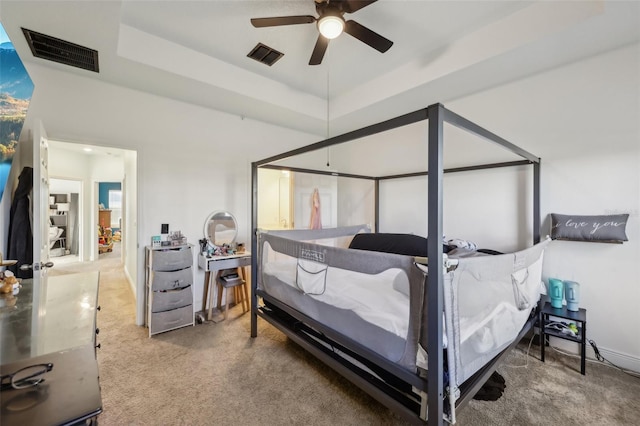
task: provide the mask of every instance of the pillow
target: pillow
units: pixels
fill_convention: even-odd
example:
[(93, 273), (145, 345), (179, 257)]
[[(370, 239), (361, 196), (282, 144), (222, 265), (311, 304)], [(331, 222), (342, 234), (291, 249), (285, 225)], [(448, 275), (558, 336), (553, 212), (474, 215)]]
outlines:
[[(356, 249), (374, 251), (404, 255), (427, 257), (427, 239), (421, 236), (410, 234), (382, 233), (361, 233), (355, 235), (349, 246), (352, 249)], [(443, 252), (446, 253), (450, 250), (449, 246), (443, 244)]]
[(565, 215), (551, 213), (551, 239), (580, 241), (609, 242), (621, 243), (628, 240), (626, 233), (626, 224), (628, 220), (629, 214), (587, 216), (581, 215)]

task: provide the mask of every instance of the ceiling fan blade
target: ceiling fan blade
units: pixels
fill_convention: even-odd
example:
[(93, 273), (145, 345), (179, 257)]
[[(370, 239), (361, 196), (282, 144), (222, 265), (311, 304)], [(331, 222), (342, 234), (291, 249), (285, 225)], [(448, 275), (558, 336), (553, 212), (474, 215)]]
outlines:
[(393, 44), (393, 42), (373, 31), (352, 20), (350, 20), (345, 22), (345, 32), (358, 39), (366, 44), (382, 53), (386, 52)]
[(343, 0), (342, 10), (346, 13), (352, 13), (365, 7), (371, 4), (376, 2), (378, 0)]
[(253, 18), (250, 20), (252, 25), (257, 28), (276, 26), (290, 25), (301, 24), (305, 24), (312, 23), (316, 21), (316, 17), (309, 15), (301, 15), (299, 16), (269, 17), (270, 18)]
[(311, 56), (309, 63), (309, 65), (318, 65), (321, 63), (327, 49), (330, 40), (321, 35), (318, 35), (318, 38)]

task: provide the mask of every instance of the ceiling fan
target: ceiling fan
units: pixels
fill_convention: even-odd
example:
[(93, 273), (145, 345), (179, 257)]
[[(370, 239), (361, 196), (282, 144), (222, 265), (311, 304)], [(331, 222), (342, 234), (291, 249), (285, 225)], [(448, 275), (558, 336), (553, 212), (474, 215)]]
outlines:
[(345, 21), (344, 14), (351, 14), (377, 1), (378, 0), (314, 0), (318, 18), (308, 15), (261, 18), (251, 18), (252, 25), (257, 28), (288, 25), (317, 23), (319, 34), (308, 65), (319, 65), (322, 61), (330, 40), (338, 37), (343, 31), (382, 53), (386, 52), (393, 44), (393, 42), (352, 20)]

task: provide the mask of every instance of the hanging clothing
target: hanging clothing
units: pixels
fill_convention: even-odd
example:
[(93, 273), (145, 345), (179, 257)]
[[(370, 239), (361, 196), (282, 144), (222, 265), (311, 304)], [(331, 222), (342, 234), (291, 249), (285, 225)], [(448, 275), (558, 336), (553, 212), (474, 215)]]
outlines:
[(14, 194), (10, 211), (10, 218), (8, 234), (7, 258), (17, 260), (17, 264), (8, 268), (19, 278), (33, 278), (33, 273), (32, 268), (25, 271), (19, 269), (21, 265), (26, 264), (31, 265), (33, 262), (33, 239), (31, 219), (31, 207), (30, 196), (33, 186), (33, 168), (29, 167), (24, 167), (18, 179), (19, 183)]
[(320, 196), (317, 187), (313, 192), (311, 198), (311, 215), (309, 229), (322, 229), (321, 217), (321, 213)]

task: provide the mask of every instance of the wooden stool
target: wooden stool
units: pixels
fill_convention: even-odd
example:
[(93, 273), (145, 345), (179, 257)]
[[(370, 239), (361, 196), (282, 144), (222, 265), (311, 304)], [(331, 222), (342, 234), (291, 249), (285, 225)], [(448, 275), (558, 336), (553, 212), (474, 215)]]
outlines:
[(223, 291), (225, 290), (225, 300), (224, 319), (227, 319), (229, 304), (228, 290), (233, 288), (234, 292), (234, 296), (236, 303), (242, 303), (243, 313), (250, 311), (250, 306), (246, 276), (243, 267), (237, 267), (237, 277), (233, 278), (227, 278), (224, 276), (218, 276), (217, 281), (218, 289), (217, 306), (219, 310), (221, 308)]

